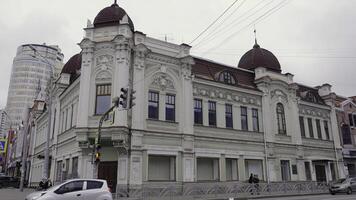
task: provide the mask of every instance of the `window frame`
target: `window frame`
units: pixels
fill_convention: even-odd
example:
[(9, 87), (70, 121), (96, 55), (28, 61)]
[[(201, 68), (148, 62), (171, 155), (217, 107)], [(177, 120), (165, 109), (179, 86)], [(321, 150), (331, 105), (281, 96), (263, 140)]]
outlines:
[[(165, 120), (168, 121), (175, 122), (176, 120), (176, 111), (175, 113), (176, 109), (176, 95), (174, 94), (166, 94), (165, 101)], [(166, 117), (170, 115), (167, 115), (169, 109), (172, 109), (168, 107), (171, 106), (173, 107), (173, 114), (172, 112), (173, 119), (169, 119)]]
[[(110, 101), (108, 108), (109, 109), (111, 105), (112, 86), (111, 83), (102, 83), (100, 84), (96, 84), (95, 97), (95, 106), (94, 115), (103, 115), (106, 111), (102, 112), (104, 113), (99, 113), (97, 112), (98, 104), (98, 97), (103, 96), (109, 96), (110, 100), (109, 103)], [(103, 94), (98, 94), (98, 91), (100, 87), (106, 87), (104, 86), (108, 86), (108, 88), (105, 88), (106, 92)], [(111, 93), (108, 93), (109, 92)]]
[(234, 85), (236, 84), (236, 80), (234, 76), (234, 74), (233, 76), (230, 72), (226, 71), (224, 71), (220, 73), (219, 76), (219, 81), (225, 83), (225, 84)]
[(258, 109), (256, 108), (252, 108), (252, 121), (253, 131), (258, 132), (259, 132), (259, 118)]
[[(152, 155), (148, 155), (147, 172), (147, 181), (154, 182), (176, 182), (177, 178), (177, 156), (173, 155), (162, 155), (150, 154)], [(174, 175), (174, 177), (173, 178), (169, 177), (169, 179), (155, 179), (150, 176), (150, 158), (151, 158), (154, 157), (159, 158), (157, 157), (164, 158), (162, 157), (169, 159), (169, 171), (170, 175), (173, 173)], [(172, 159), (174, 161), (173, 164), (173, 166), (171, 166), (172, 162), (171, 164)], [(175, 172), (171, 172), (171, 171), (172, 167), (174, 171)]]
[(231, 104), (225, 104), (225, 127), (228, 128), (233, 129), (233, 105)]
[[(160, 97), (159, 92), (151, 90), (149, 90), (148, 95), (148, 119), (159, 120), (159, 103)], [(155, 108), (155, 112), (153, 113), (150, 112), (150, 109), (152, 105), (151, 104), (151, 103), (155, 103), (157, 106)], [(154, 95), (155, 97), (152, 96)], [(154, 117), (153, 115), (154, 113)]]
[(349, 123), (349, 124), (352, 128), (354, 125), (353, 114), (352, 113), (348, 113)]
[(240, 110), (241, 124), (241, 130), (248, 131), (248, 111), (247, 107), (243, 106), (240, 106)]
[(315, 118), (317, 131), (318, 139), (322, 139), (322, 134), (320, 120), (318, 119), (316, 119)]
[(310, 138), (314, 138), (313, 122), (312, 118), (308, 117), (307, 119), (308, 125), (309, 136)]
[(324, 127), (324, 131), (326, 136), (326, 140), (330, 140), (331, 139), (330, 136), (329, 128), (328, 121), (326, 120), (323, 121)]
[(285, 135), (287, 134), (286, 125), (285, 112), (284, 107), (282, 103), (277, 103), (276, 107), (277, 121), (278, 134)]
[[(194, 98), (193, 103), (194, 103), (193, 107), (194, 105), (194, 125), (203, 125), (203, 101), (202, 99)], [(197, 112), (198, 111), (200, 112)]]
[(216, 102), (214, 101), (208, 101), (208, 124), (209, 126), (216, 127), (217, 125), (216, 107)]
[(301, 134), (302, 135), (300, 136), (305, 138), (306, 136), (305, 128), (304, 117), (303, 116), (299, 116), (299, 122)]

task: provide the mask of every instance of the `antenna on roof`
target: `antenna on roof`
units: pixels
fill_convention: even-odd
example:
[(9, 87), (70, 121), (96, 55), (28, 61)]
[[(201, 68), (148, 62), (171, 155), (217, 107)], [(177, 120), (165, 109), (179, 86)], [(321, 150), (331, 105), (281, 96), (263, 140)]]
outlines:
[(117, 4), (117, 0), (114, 0), (114, 4)]
[(254, 33), (255, 41), (255, 45), (257, 45), (257, 37), (256, 28), (254, 24)]

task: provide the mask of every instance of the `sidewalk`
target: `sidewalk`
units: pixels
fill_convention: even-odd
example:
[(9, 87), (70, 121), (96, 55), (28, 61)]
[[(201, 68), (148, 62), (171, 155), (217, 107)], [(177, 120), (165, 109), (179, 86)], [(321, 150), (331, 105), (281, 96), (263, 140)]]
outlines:
[(7, 188), (5, 189), (0, 189), (0, 199), (3, 200), (24, 200), (27, 195), (35, 191), (36, 190), (29, 188), (31, 189), (25, 188), (23, 192), (19, 192), (21, 191), (17, 188)]

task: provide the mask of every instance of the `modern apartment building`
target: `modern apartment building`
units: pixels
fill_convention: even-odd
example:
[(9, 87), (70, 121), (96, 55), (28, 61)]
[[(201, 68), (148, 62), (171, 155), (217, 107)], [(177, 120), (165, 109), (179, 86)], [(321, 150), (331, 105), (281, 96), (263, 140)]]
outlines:
[[(57, 46), (51, 46), (44, 44), (25, 44), (18, 47), (16, 55), (13, 61), (11, 76), (10, 80), (7, 100), (7, 104), (5, 109), (7, 114), (6, 117), (5, 133), (11, 128), (14, 129), (22, 123), (24, 113), (27, 109), (32, 107), (34, 100), (41, 90), (46, 90), (47, 87), (51, 78), (55, 79), (63, 65), (63, 55), (60, 48)], [(20, 135), (21, 131), (17, 133), (15, 143), (12, 150), (14, 157), (14, 161), (19, 160), (22, 152), (22, 144), (23, 136)]]

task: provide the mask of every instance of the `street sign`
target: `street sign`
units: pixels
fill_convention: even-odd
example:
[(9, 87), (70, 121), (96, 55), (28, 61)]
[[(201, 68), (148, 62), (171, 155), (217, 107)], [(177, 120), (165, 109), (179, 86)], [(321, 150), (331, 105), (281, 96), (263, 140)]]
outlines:
[(0, 139), (0, 153), (6, 153), (7, 139)]

